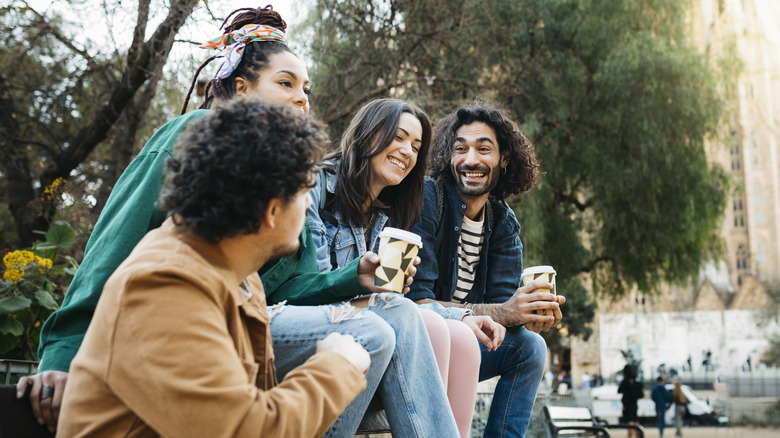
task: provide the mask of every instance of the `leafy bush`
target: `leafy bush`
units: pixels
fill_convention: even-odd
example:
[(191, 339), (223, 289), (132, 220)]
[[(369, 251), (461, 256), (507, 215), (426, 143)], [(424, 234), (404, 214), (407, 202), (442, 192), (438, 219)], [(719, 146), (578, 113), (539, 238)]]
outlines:
[(5, 269), (0, 287), (0, 354), (12, 359), (37, 360), (37, 350), (42, 324), (51, 313), (59, 307), (63, 297), (63, 291), (78, 266), (71, 257), (63, 257), (69, 266), (56, 264), (58, 250), (70, 247), (75, 241), (75, 231), (65, 221), (55, 223), (45, 234), (45, 242), (36, 242), (30, 250), (17, 250), (7, 253), (3, 258)]

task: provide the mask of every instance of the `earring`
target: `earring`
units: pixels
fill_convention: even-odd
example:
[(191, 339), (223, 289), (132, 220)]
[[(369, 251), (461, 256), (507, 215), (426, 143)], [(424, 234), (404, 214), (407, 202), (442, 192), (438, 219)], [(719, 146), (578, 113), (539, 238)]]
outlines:
[(502, 174), (504, 174), (505, 175), (507, 171), (507, 168), (506, 167), (502, 167)]

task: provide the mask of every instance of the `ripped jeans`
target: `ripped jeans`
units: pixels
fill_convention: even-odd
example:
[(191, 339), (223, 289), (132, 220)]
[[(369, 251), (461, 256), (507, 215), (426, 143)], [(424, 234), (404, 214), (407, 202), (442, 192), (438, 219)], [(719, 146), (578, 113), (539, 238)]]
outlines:
[(283, 303), (268, 307), (277, 374), (281, 379), (294, 368), (302, 364), (315, 353), (316, 343), (332, 332), (352, 335), (370, 353), (371, 365), (366, 375), (367, 387), (346, 409), (326, 433), (325, 437), (353, 437), (369, 403), (376, 391), (383, 403), (393, 436), (410, 437), (455, 437), (459, 435), (438, 370), (430, 341), (416, 304), (398, 293), (371, 294), (366, 308), (353, 307), (349, 302), (322, 306), (290, 306)]

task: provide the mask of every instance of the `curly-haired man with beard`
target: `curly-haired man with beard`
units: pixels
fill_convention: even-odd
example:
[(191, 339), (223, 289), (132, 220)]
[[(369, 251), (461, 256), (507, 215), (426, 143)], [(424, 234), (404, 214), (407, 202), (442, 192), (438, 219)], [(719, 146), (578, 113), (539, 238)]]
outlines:
[[(557, 324), (562, 317), (559, 307), (566, 298), (535, 290), (552, 286), (547, 282), (535, 282), (519, 288), (522, 269), (522, 246), (519, 236), (520, 227), (514, 214), (505, 201), (509, 196), (529, 191), (537, 182), (538, 165), (533, 147), (513, 122), (499, 108), (480, 101), (458, 109), (438, 123), (432, 142), (431, 180), (427, 180), (422, 217), (413, 230), (422, 237), (423, 243), (419, 256), (422, 260), (407, 297), (421, 303), (437, 301), (446, 306), (470, 308), (478, 315), (488, 315), (507, 328), (506, 337), (498, 350), (490, 351), (480, 342), (482, 353), (479, 380), (501, 376), (496, 388), (484, 437), (525, 436), (536, 394), (546, 363), (546, 344), (539, 334)], [(552, 310), (547, 315), (534, 310)]]
[(192, 124), (177, 142), (159, 203), (172, 216), (159, 228), (149, 232), (108, 280), (85, 338), (71, 366), (57, 433), (63, 436), (281, 436), (320, 437), (366, 384), (364, 375), (370, 364), (369, 354), (351, 336), (334, 333), (321, 341), (312, 357), (277, 384), (264, 291), (257, 270), (266, 263), (297, 251), (313, 180), (312, 169), (328, 140), (322, 124), (287, 107), (248, 98), (236, 98)]

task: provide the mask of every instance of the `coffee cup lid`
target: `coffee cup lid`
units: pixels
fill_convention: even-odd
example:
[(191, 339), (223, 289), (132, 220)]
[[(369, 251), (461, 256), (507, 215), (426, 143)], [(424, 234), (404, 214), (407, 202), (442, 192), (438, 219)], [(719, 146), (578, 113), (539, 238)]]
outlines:
[(555, 269), (551, 266), (545, 265), (540, 266), (536, 266), (525, 268), (522, 273), (520, 277), (524, 277), (528, 275), (553, 272), (551, 273), (556, 274)]
[(390, 227), (386, 227), (380, 232), (379, 237), (388, 237), (406, 241), (416, 245), (421, 248), (423, 247), (422, 241), (420, 236), (416, 234), (402, 229)]

